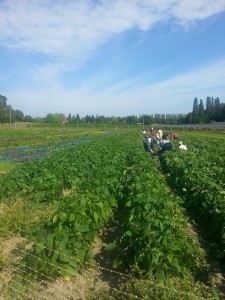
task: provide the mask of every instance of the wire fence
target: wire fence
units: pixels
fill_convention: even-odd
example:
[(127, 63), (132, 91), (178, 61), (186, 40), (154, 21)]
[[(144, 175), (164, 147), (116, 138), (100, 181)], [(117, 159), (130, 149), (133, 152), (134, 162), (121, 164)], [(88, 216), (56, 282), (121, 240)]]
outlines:
[[(118, 286), (113, 284), (116, 277), (118, 282), (122, 282), (136, 279), (132, 275), (123, 273), (103, 267), (96, 263), (85, 262), (86, 269), (85, 267), (82, 273), (75, 271), (70, 271), (45, 260), (30, 253), (18, 245), (13, 248), (14, 255), (12, 251), (5, 256), (2, 265), (0, 276), (0, 299), (35, 299), (39, 300), (42, 299), (55, 300), (67, 299), (71, 300), (80, 299), (98, 299), (94, 296), (97, 291), (106, 290), (115, 295), (115, 294), (120, 295), (120, 299), (146, 299), (134, 294), (122, 291)], [(55, 280), (54, 280), (49, 276), (26, 265), (21, 261), (21, 257), (25, 254), (37, 261), (39, 260), (44, 262), (55, 268), (69, 272), (69, 276), (61, 277)], [(157, 284), (151, 281), (140, 279), (141, 282), (160, 290), (173, 292), (177, 299), (205, 299), (192, 293), (182, 292), (177, 289), (169, 287), (161, 283)], [(12, 235), (27, 243), (28, 248), (33, 244), (50, 251), (52, 250), (40, 244), (34, 243), (27, 239), (16, 235)], [(62, 255), (70, 259), (74, 258), (60, 251), (53, 250), (56, 254)], [(100, 275), (108, 273), (107, 281)]]

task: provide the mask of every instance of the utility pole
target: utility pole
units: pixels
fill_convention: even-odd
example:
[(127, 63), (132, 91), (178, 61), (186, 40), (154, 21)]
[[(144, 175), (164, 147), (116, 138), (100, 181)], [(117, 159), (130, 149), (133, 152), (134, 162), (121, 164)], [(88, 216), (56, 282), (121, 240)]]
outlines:
[(11, 128), (11, 106), (9, 106), (9, 116), (10, 126)]

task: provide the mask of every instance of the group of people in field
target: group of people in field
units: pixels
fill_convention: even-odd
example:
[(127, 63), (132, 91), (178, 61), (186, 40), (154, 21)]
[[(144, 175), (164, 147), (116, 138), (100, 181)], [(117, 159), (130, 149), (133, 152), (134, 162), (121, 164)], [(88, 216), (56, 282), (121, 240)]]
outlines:
[[(144, 138), (143, 139), (143, 143), (145, 151), (149, 152), (151, 155), (155, 155), (159, 156), (163, 154), (165, 151), (169, 151), (173, 150), (173, 145), (171, 142), (172, 138), (174, 140), (178, 140), (179, 136), (179, 134), (175, 133), (165, 133), (160, 129), (156, 130), (155, 131), (153, 127), (149, 130), (148, 128), (144, 128), (143, 131)], [(187, 150), (186, 144), (185, 146), (182, 141), (178, 141), (178, 148), (181, 150)]]

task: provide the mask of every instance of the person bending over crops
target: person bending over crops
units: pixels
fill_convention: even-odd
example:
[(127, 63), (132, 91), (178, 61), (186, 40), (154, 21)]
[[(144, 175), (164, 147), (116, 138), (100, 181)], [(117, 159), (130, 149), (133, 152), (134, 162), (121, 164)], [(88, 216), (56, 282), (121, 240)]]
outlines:
[(169, 141), (168, 136), (165, 140), (164, 138), (160, 143), (159, 141), (159, 145), (160, 149), (157, 154), (158, 156), (162, 155), (165, 151), (172, 150), (173, 150), (173, 148), (172, 143)]
[(150, 147), (151, 149), (151, 153), (154, 154), (155, 153), (154, 149), (156, 145), (159, 145), (159, 141), (158, 141), (157, 137), (152, 136), (151, 139)]
[(150, 152), (151, 153), (152, 152), (151, 147), (151, 138), (147, 135), (143, 140), (143, 145), (146, 152)]

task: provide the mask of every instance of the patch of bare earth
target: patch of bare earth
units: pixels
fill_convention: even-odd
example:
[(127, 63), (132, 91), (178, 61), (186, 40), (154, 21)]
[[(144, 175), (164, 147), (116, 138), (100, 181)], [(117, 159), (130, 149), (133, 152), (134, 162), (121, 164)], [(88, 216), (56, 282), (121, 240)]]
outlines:
[[(51, 283), (47, 282), (41, 284), (39, 293), (35, 295), (37, 300), (45, 299), (50, 300), (81, 300), (86, 299), (104, 288), (108, 287), (107, 283), (101, 279), (101, 267), (94, 262), (92, 263), (85, 263), (86, 269), (82, 269), (82, 273), (78, 273), (76, 276), (72, 277), (66, 276), (58, 279)], [(97, 239), (93, 245), (93, 251), (96, 256), (101, 250), (103, 245), (101, 240)]]
[[(21, 242), (23, 239), (19, 237), (12, 237), (8, 239), (3, 241), (2, 239), (1, 243), (1, 247), (0, 252), (1, 257), (0, 274), (0, 291), (3, 289), (3, 286), (9, 284), (10, 281), (12, 277), (12, 274), (13, 270), (12, 265), (10, 262), (12, 259), (12, 252), (15, 248), (17, 244)], [(6, 299), (0, 293), (0, 300)]]
[[(0, 300), (17, 299), (25, 299), (22, 297), (27, 297), (31, 299), (42, 300), (44, 299), (49, 300), (80, 300), (87, 299), (97, 292), (109, 287), (107, 280), (103, 275), (101, 267), (95, 262), (86, 264), (86, 269), (82, 270), (82, 273), (79, 273), (75, 276), (71, 277), (67, 276), (59, 278), (51, 282), (50, 280), (41, 280), (37, 283), (30, 282), (30, 286), (28, 287), (22, 292), (12, 290), (11, 286), (13, 282), (20, 284), (14, 276), (17, 265), (21, 259), (15, 256), (14, 251), (23, 240), (23, 238), (17, 237), (12, 237), (1, 243), (2, 247), (2, 257), (4, 258), (4, 262), (3, 266), (0, 270)], [(102, 241), (99, 239), (94, 242), (93, 248), (94, 254), (97, 255), (101, 250), (103, 245)], [(8, 291), (11, 291), (9, 297)], [(4, 295), (2, 292), (4, 287)], [(14, 291), (14, 296), (11, 295)]]

